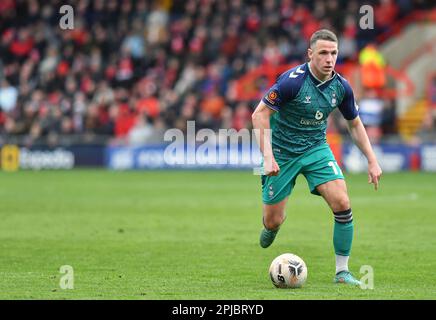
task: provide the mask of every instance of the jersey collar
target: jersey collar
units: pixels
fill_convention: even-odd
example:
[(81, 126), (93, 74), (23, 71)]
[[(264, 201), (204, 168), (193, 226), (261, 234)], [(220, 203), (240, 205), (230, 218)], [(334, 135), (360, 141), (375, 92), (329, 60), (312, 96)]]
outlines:
[(307, 62), (307, 69), (308, 67), (310, 77), (313, 82), (316, 86), (318, 88), (321, 90), (322, 90), (327, 87), (331, 82), (331, 81), (335, 79), (336, 75), (336, 73), (333, 69), (333, 73), (332, 77), (327, 80), (323, 81), (319, 80), (312, 72), (311, 67), (310, 69), (310, 64), (311, 63)]

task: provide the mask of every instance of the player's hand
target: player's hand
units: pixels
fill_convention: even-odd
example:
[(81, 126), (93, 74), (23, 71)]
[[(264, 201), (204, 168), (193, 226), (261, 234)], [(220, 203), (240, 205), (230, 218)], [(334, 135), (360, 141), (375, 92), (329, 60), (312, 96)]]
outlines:
[(270, 176), (276, 176), (278, 175), (280, 170), (279, 166), (276, 161), (274, 157), (270, 157), (272, 158), (265, 158), (264, 161), (264, 169), (265, 175)]
[(372, 162), (368, 163), (368, 184), (373, 183), (376, 191), (378, 188), (378, 187), (381, 175), (382, 175), (382, 171), (378, 163), (376, 162)]

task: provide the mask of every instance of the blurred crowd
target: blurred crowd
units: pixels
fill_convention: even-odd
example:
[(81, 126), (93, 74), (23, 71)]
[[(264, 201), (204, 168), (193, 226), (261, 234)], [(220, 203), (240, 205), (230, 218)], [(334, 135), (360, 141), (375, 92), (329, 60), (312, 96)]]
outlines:
[[(251, 124), (251, 113), (258, 101), (240, 101), (234, 88), (237, 78), (262, 65), (306, 62), (306, 53), (309, 37), (316, 29), (329, 28), (339, 35), (339, 64), (349, 61), (357, 61), (360, 50), (413, 8), (426, 8), (428, 1), (414, 0), (397, 0), (363, 1), (374, 5), (376, 29), (362, 31), (358, 26), (360, 1), (322, 0), (309, 1), (287, 0), (244, 1), (240, 0), (158, 0), (79, 0), (75, 1), (1, 0), (0, 5), (0, 134), (4, 137), (22, 136), (25, 145), (51, 139), (55, 142), (58, 136), (102, 136), (121, 143), (140, 143), (152, 141), (156, 134), (168, 128), (185, 129), (187, 120), (196, 120), (196, 128), (249, 128)], [(74, 29), (61, 30), (59, 7), (67, 2), (74, 8)]]

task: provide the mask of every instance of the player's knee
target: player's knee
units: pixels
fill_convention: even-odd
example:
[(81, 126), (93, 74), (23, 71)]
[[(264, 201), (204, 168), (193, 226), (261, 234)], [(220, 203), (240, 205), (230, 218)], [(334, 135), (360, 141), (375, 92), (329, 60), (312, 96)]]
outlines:
[(332, 207), (333, 211), (335, 212), (348, 210), (350, 207), (350, 201), (348, 197), (348, 196), (345, 195), (337, 199)]
[(271, 216), (273, 217), (265, 218), (264, 220), (264, 224), (266, 229), (270, 230), (274, 230), (278, 228), (283, 223), (284, 219), (284, 217), (282, 216)]

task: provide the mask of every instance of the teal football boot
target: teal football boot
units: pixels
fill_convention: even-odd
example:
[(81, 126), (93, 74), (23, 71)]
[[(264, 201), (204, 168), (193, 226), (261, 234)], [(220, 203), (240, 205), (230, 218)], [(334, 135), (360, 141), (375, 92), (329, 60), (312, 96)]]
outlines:
[(273, 230), (269, 230), (265, 228), (261, 231), (260, 238), (260, 245), (262, 248), (266, 248), (270, 246), (274, 240), (279, 230), (280, 229)]
[(354, 285), (356, 286), (361, 285), (361, 282), (353, 277), (353, 275), (348, 271), (342, 271), (337, 273), (334, 279), (334, 283), (340, 283)]

